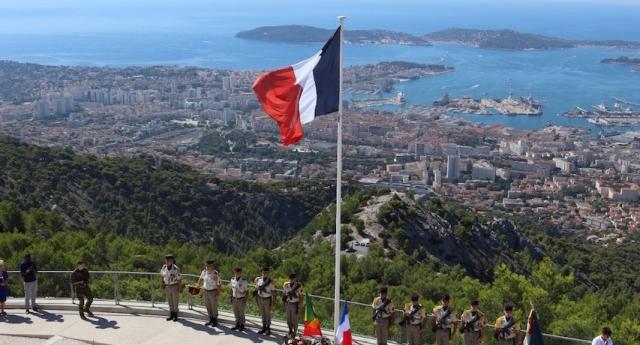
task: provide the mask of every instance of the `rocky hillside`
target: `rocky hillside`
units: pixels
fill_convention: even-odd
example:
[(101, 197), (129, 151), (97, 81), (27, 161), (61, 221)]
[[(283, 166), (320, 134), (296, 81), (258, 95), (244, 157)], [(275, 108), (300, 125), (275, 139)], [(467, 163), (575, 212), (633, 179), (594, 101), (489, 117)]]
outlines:
[[(499, 263), (505, 263), (515, 267), (513, 256), (526, 253), (536, 260), (542, 260), (544, 252), (525, 236), (521, 235), (512, 222), (500, 219), (485, 221), (480, 220), (471, 213), (460, 208), (448, 209), (436, 200), (428, 203), (418, 202), (403, 193), (393, 193), (370, 198), (360, 210), (351, 217), (351, 222), (348, 226), (351, 231), (352, 242), (361, 243), (380, 243), (388, 250), (402, 250), (417, 257), (423, 261), (435, 261), (448, 266), (461, 265), (469, 275), (484, 280), (490, 280), (495, 266)], [(354, 255), (366, 255), (366, 246), (356, 244)]]

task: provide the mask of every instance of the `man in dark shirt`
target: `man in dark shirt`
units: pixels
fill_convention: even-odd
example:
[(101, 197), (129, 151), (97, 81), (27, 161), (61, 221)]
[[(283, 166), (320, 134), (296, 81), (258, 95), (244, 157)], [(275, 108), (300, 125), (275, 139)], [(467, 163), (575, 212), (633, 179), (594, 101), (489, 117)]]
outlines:
[[(82, 260), (78, 261), (76, 269), (72, 272), (71, 276), (71, 280), (77, 297), (79, 301), (79, 314), (82, 319), (86, 321), (85, 313), (92, 317), (93, 317), (93, 313), (90, 311), (90, 307), (93, 301), (93, 296), (89, 284), (89, 279), (90, 277), (88, 269), (86, 267), (86, 262)], [(85, 305), (85, 297), (87, 301)]]
[(35, 261), (33, 261), (30, 254), (26, 254), (23, 261), (20, 266), (21, 276), (22, 277), (25, 295), (25, 305), (26, 313), (29, 314), (30, 312), (30, 308), (37, 312), (39, 308), (36, 306), (37, 286), (37, 279), (36, 275), (37, 271), (37, 267)]

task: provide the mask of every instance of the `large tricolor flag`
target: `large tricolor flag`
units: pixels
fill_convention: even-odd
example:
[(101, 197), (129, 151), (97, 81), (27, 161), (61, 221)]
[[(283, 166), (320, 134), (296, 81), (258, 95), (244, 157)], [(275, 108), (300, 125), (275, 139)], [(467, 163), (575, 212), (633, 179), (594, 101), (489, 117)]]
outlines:
[(528, 320), (528, 325), (524, 345), (544, 345), (544, 342), (541, 329), (538, 321), (537, 314), (536, 310), (531, 310)]
[(348, 303), (344, 302), (343, 307), (342, 316), (341, 316), (339, 325), (336, 331), (336, 344), (347, 345), (352, 345), (352, 335), (349, 321), (347, 304)]
[(304, 329), (303, 336), (322, 336), (321, 329), (319, 321), (315, 315), (311, 299), (307, 292), (305, 292), (305, 296), (304, 300), (305, 304), (304, 323)]
[(272, 117), (278, 124), (282, 142), (286, 145), (295, 143), (303, 138), (302, 125), (313, 121), (316, 116), (332, 113), (338, 111), (340, 81), (340, 27), (333, 35), (319, 52), (307, 59), (290, 66), (263, 74), (253, 83), (253, 90), (266, 113)]

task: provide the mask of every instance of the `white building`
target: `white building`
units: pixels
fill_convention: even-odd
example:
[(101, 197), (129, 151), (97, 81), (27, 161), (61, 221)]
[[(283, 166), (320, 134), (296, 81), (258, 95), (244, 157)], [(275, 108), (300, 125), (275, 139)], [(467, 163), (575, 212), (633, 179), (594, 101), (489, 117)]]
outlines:
[(452, 181), (454, 181), (458, 179), (460, 174), (460, 159), (458, 155), (449, 155), (447, 161), (447, 180)]
[(492, 164), (487, 161), (478, 161), (474, 163), (472, 169), (472, 180), (482, 180), (495, 181), (496, 175), (496, 168)]

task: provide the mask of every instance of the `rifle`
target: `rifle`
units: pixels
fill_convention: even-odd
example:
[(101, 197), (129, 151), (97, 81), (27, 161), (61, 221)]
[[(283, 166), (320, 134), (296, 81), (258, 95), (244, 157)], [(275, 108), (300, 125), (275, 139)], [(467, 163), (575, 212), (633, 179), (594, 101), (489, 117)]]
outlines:
[(287, 303), (288, 298), (295, 298), (297, 293), (297, 291), (300, 287), (297, 281), (291, 286), (291, 288), (288, 292), (283, 295), (283, 302)]
[(496, 339), (500, 338), (505, 339), (506, 337), (510, 332), (510, 328), (516, 323), (515, 318), (512, 318), (508, 323), (494, 332), (494, 338)]
[(450, 307), (448, 307), (444, 314), (443, 314), (437, 318), (435, 323), (432, 328), (433, 332), (436, 332), (437, 329), (442, 328), (443, 328), (445, 320), (451, 315), (451, 312), (452, 308)]
[(461, 327), (460, 332), (461, 333), (463, 333), (468, 330), (472, 330), (473, 325), (478, 321), (480, 317), (479, 313), (475, 314), (470, 320), (464, 323), (463, 327)]
[(418, 304), (416, 308), (412, 310), (409, 314), (404, 316), (403, 318), (399, 323), (400, 326), (404, 326), (411, 323), (414, 319), (417, 313), (421, 311), (422, 305), (420, 304)]
[(258, 296), (258, 293), (261, 292), (265, 292), (266, 287), (270, 285), (271, 283), (271, 278), (269, 277), (265, 277), (267, 278), (263, 279), (263, 283), (262, 284), (257, 286), (253, 293), (254, 296)]
[(391, 301), (388, 297), (380, 306), (374, 309), (372, 320), (375, 321), (380, 318), (385, 311), (386, 311), (386, 307), (390, 304)]

